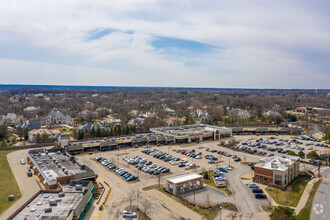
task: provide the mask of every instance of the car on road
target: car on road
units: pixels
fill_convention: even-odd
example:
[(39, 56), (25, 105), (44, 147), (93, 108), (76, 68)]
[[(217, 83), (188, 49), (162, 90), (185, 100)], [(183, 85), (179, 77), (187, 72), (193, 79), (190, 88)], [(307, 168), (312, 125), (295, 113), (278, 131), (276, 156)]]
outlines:
[(253, 166), (255, 164), (251, 162), (247, 164), (249, 165), (247, 166)]
[(21, 165), (24, 165), (25, 164), (25, 160), (23, 159), (21, 159), (20, 162)]
[(238, 157), (233, 160), (236, 162), (238, 162), (242, 160)]
[(133, 217), (133, 218), (137, 216), (136, 212), (130, 211), (129, 211), (126, 210), (122, 212), (122, 215), (125, 217)]

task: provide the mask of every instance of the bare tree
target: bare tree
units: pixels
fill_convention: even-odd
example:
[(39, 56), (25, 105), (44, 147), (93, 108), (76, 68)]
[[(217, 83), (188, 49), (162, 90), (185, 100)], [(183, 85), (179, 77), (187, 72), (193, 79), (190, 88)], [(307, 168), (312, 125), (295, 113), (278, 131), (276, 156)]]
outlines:
[(136, 193), (134, 189), (131, 189), (128, 194), (127, 197), (128, 200), (130, 205), (130, 209), (132, 209), (132, 204), (134, 201), (136, 197), (135, 195)]
[(142, 204), (142, 210), (144, 214), (144, 219), (146, 220), (147, 218), (148, 213), (150, 210), (151, 208), (152, 210), (152, 205), (149, 201), (149, 200), (144, 199), (141, 204)]

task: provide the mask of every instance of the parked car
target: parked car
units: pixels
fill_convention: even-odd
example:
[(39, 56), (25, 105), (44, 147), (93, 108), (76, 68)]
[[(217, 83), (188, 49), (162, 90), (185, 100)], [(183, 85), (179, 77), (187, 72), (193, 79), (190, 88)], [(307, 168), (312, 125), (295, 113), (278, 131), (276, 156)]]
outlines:
[(131, 211), (126, 211), (126, 210), (122, 212), (122, 215), (125, 217), (136, 217), (137, 215), (135, 212)]
[(267, 196), (265, 194), (261, 193), (255, 193), (255, 198), (258, 199), (267, 199)]
[(255, 193), (263, 193), (263, 190), (258, 188), (252, 188), (252, 192)]
[(251, 183), (247, 185), (249, 186), (247, 187), (252, 188), (259, 188), (257, 184)]
[(222, 167), (221, 168), (220, 166), (219, 171), (227, 173), (228, 171), (228, 170)]
[(242, 160), (238, 157), (233, 160), (236, 162), (238, 162)]

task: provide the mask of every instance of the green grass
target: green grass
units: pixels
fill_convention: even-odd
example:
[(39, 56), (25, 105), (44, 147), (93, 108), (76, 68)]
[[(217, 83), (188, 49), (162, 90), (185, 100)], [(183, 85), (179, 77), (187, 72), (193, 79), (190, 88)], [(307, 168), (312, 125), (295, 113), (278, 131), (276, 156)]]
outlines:
[(309, 220), (312, 208), (315, 195), (318, 189), (320, 184), (321, 184), (322, 180), (318, 180), (314, 185), (311, 191), (308, 199), (305, 206), (300, 212), (297, 216), (297, 220)]
[(275, 187), (270, 186), (266, 188), (267, 191), (274, 200), (275, 201), (276, 201), (277, 195), (277, 189), (278, 191), (278, 204), (281, 205), (287, 206), (296, 207), (306, 186), (309, 181), (310, 180), (302, 179), (297, 179), (293, 181), (293, 183), (288, 186), (286, 190), (282, 190)]
[(269, 213), (273, 212), (274, 208), (274, 206), (269, 205), (265, 205), (260, 207), (266, 212), (271, 212)]
[(7, 160), (6, 155), (13, 151), (0, 151), (0, 214), (4, 212), (8, 207), (12, 205), (14, 201), (10, 202), (8, 200), (8, 196), (13, 194), (14, 196), (15, 194), (15, 201), (17, 198), (17, 194), (21, 194), (18, 186), (14, 176), (11, 170)]

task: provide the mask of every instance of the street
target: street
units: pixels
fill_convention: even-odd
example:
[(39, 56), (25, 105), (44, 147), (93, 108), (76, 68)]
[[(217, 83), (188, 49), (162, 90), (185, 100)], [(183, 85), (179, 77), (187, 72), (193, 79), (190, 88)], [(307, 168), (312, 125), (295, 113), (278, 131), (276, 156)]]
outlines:
[(318, 190), (315, 196), (312, 211), (312, 219), (315, 220), (322, 220), (329, 219), (330, 213), (330, 199), (329, 195), (330, 181), (330, 168), (328, 168), (322, 172), (322, 174), (324, 178), (321, 184), (320, 185)]

